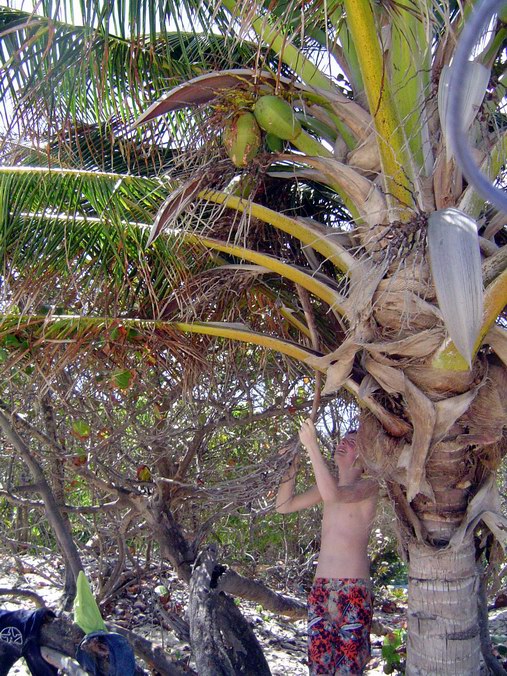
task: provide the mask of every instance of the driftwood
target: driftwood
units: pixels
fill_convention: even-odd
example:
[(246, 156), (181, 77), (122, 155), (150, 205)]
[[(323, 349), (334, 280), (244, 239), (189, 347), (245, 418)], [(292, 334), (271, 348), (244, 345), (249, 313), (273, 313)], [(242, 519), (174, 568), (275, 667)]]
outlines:
[[(149, 669), (157, 670), (162, 676), (196, 676), (194, 671), (169, 659), (160, 647), (153, 647), (150, 641), (113, 624), (107, 624), (108, 629), (123, 635), (128, 639), (137, 657), (141, 657)], [(85, 635), (83, 631), (67, 617), (63, 615), (53, 618), (49, 618), (41, 627), (41, 644), (66, 655), (75, 656), (77, 647)], [(147, 673), (140, 666), (136, 666), (136, 675), (140, 676)], [(104, 669), (106, 674), (108, 665), (104, 663)]]
[(44, 660), (64, 673), (70, 676), (88, 676), (88, 672), (83, 670), (77, 662), (73, 658), (64, 655), (52, 649), (45, 646), (41, 646), (40, 651)]
[(38, 594), (30, 590), (11, 588), (0, 588), (0, 596), (6, 595), (29, 599), (39, 608), (45, 607), (44, 599)]
[(259, 644), (249, 625), (236, 606), (232, 598), (217, 590), (215, 578), (216, 560), (216, 549), (210, 545), (197, 560), (190, 583), (190, 597), (188, 610), (191, 642), (193, 647), (199, 676), (270, 676), (270, 670)]
[(285, 615), (292, 620), (296, 620), (305, 618), (307, 613), (307, 605), (296, 599), (288, 597), (273, 591), (262, 582), (249, 578), (240, 575), (232, 569), (224, 567), (224, 572), (218, 577), (217, 584), (218, 590), (255, 602), (262, 605), (264, 609), (277, 613)]

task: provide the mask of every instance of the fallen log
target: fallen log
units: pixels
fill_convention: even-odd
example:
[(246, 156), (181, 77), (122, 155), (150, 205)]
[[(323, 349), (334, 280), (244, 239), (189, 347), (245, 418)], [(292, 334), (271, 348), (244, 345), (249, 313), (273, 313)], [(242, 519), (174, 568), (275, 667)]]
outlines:
[[(105, 623), (108, 629), (123, 635), (128, 639), (134, 651), (135, 655), (144, 661), (148, 669), (156, 670), (163, 676), (197, 676), (193, 670), (178, 662), (169, 659), (161, 647), (153, 645), (150, 641), (123, 628), (110, 623)], [(84, 637), (84, 632), (63, 613), (56, 617), (47, 619), (41, 627), (40, 641), (42, 645), (68, 656), (74, 657), (78, 646)], [(146, 671), (136, 664), (136, 675), (145, 675)], [(108, 665), (104, 664), (105, 673), (107, 673)]]

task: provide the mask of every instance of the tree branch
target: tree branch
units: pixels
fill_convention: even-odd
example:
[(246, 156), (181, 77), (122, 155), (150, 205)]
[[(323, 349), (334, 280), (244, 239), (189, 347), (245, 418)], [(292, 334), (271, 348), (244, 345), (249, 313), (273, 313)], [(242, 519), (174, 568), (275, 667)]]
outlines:
[(283, 614), (293, 620), (306, 618), (307, 608), (306, 604), (296, 599), (290, 598), (272, 591), (264, 583), (249, 578), (245, 578), (229, 568), (227, 568), (223, 573), (219, 575), (217, 583), (217, 589), (228, 593), (260, 604), (267, 610), (277, 613)]
[(39, 492), (43, 500), (48, 520), (62, 549), (66, 556), (75, 578), (77, 578), (79, 571), (83, 569), (79, 554), (71, 534), (63, 520), (62, 515), (41, 467), (30, 452), (28, 447), (11, 425), (4, 413), (0, 411), (0, 426), (8, 440), (18, 452), (31, 472), (33, 480), (39, 487)]

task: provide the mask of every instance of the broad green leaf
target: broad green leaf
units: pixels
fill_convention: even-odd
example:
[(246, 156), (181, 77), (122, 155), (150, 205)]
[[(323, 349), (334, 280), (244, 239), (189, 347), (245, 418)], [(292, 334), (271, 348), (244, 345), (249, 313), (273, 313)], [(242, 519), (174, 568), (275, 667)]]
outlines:
[(113, 374), (113, 382), (115, 386), (122, 390), (128, 390), (132, 382), (134, 376), (132, 372), (128, 370), (121, 370), (123, 371), (118, 371)]
[(72, 427), (72, 431), (74, 435), (79, 439), (84, 440), (89, 437), (91, 432), (91, 428), (89, 424), (85, 421), (81, 420), (73, 421)]
[(3, 342), (5, 347), (10, 348), (17, 348), (21, 347), (22, 343), (19, 341), (17, 337), (11, 334), (5, 336)]

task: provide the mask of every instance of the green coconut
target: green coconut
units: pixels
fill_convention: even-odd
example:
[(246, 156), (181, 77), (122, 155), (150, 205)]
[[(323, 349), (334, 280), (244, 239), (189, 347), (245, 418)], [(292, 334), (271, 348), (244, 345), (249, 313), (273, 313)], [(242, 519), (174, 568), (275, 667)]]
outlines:
[(247, 166), (250, 162), (259, 152), (261, 145), (261, 132), (258, 124), (254, 116), (251, 112), (241, 112), (230, 120), (224, 129), (222, 139), (223, 144), (231, 160), (236, 167), (243, 168)]
[(289, 142), (302, 152), (309, 156), (332, 157), (332, 152), (313, 137), (303, 131), (302, 126), (289, 103), (284, 100), (272, 95), (267, 95), (259, 98), (254, 106), (254, 115), (260, 127), (271, 137), (275, 136)]
[(268, 149), (273, 152), (283, 152), (283, 140), (279, 137), (271, 133), (267, 133), (265, 139), (266, 145)]
[(267, 95), (259, 98), (256, 103), (254, 109), (254, 115), (260, 127), (269, 134), (273, 134), (281, 139), (289, 141), (293, 141), (300, 135), (302, 130), (300, 122), (296, 118), (293, 109), (287, 101), (273, 95)]

